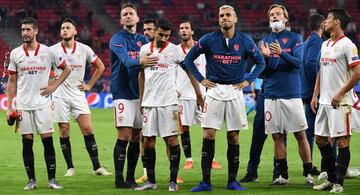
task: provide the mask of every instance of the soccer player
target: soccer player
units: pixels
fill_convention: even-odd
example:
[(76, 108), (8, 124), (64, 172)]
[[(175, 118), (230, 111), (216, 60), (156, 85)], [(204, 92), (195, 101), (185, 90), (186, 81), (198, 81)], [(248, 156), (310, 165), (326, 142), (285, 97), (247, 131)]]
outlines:
[[(60, 131), (60, 145), (68, 168), (66, 172), (65, 176), (71, 176), (75, 175), (75, 171), (72, 159), (70, 139), (70, 114), (75, 118), (84, 137), (85, 145), (93, 165), (93, 173), (96, 175), (113, 175), (103, 167), (101, 167), (99, 162), (97, 145), (94, 137), (92, 124), (91, 123), (91, 113), (88, 106), (84, 91), (90, 90), (98, 79), (99, 79), (105, 68), (102, 62), (90, 47), (74, 40), (75, 36), (77, 33), (75, 22), (69, 18), (65, 18), (62, 23), (60, 33), (61, 41), (50, 48), (56, 53), (56, 54), (65, 60), (72, 70), (71, 74), (59, 88), (53, 93), (52, 98), (53, 103), (52, 106), (54, 117), (54, 122), (58, 123)], [(96, 69), (92, 77), (87, 84), (83, 81), (85, 73), (85, 68), (87, 62), (88, 62), (94, 65)], [(61, 74), (61, 70), (55, 69), (57, 75)]]
[[(196, 101), (196, 95), (189, 78), (186, 73), (181, 67), (177, 67), (177, 72), (176, 79), (177, 89), (179, 101), (179, 111), (181, 119), (182, 130), (181, 139), (182, 145), (186, 159), (184, 169), (193, 169), (193, 161), (191, 153), (190, 131), (190, 126), (196, 124), (200, 124), (201, 120), (203, 116), (202, 112), (197, 108)], [(180, 21), (179, 31), (178, 33), (180, 37), (180, 43), (178, 46), (182, 53), (183, 59), (191, 48), (195, 45), (195, 41), (193, 38), (194, 31), (192, 22), (188, 20)], [(197, 67), (202, 75), (205, 75), (206, 60), (204, 55), (200, 55), (195, 61)], [(205, 91), (205, 87), (200, 86), (201, 92), (204, 97)]]
[(155, 28), (156, 20), (154, 19), (146, 19), (144, 20), (143, 21), (143, 32), (145, 36), (150, 40), (148, 41), (153, 41), (155, 36)]
[(265, 100), (264, 104), (265, 118), (265, 134), (271, 134), (274, 141), (274, 148), (276, 172), (273, 182), (274, 185), (283, 185), (288, 183), (288, 176), (286, 154), (286, 147), (284, 141), (287, 133), (293, 133), (298, 143), (299, 153), (303, 162), (305, 181), (308, 184), (312, 185), (314, 180), (311, 174), (312, 168), (312, 164), (309, 144), (307, 140), (305, 131), (307, 127), (306, 120), (301, 98), (300, 77), (301, 55), (302, 57), (302, 39), (300, 35), (289, 31), (285, 29), (289, 19), (288, 13), (285, 7), (277, 4), (272, 4), (267, 13), (270, 26), (272, 30), (270, 34), (264, 38), (260, 45), (260, 49), (267, 62), (267, 65), (264, 71), (265, 76), (264, 81), (264, 94)]
[[(144, 19), (143, 22), (143, 34), (148, 38), (150, 42), (154, 40), (155, 34), (155, 26), (156, 20), (154, 19)], [(140, 143), (140, 149), (141, 159), (143, 167), (143, 175), (137, 179), (136, 178), (136, 183), (142, 183), (148, 181), (147, 173), (146, 170), (146, 166), (144, 158), (144, 148), (143, 146), (144, 142), (144, 138), (140, 133), (141, 138)], [(141, 76), (143, 77), (143, 72), (141, 72)], [(139, 75), (140, 77), (140, 74)]]
[[(64, 59), (55, 55), (47, 46), (43, 45), (36, 41), (36, 37), (38, 33), (38, 24), (37, 20), (31, 17), (27, 17), (21, 21), (21, 33), (23, 41), (22, 45), (12, 50), (10, 55), (9, 76), (7, 87), (8, 108), (7, 113), (7, 118), (16, 109), (12, 108), (14, 95), (17, 96), (16, 110), (18, 114), (16, 130), (22, 137), (23, 148), (22, 153), (25, 168), (29, 181), (23, 190), (31, 190), (37, 188), (34, 164), (33, 144), (34, 134), (39, 133), (44, 147), (44, 154), (48, 177), (48, 187), (52, 189), (62, 189), (63, 187), (55, 180), (56, 168), (55, 152), (53, 144), (52, 134), (54, 130), (51, 115), (51, 103), (50, 96), (56, 89), (69, 75), (71, 71), (70, 67), (66, 65)], [(48, 83), (51, 68), (53, 64), (63, 71), (58, 78)]]
[(300, 77), (301, 81), (301, 95), (302, 99), (305, 109), (306, 118), (308, 126), (306, 133), (307, 139), (309, 143), (311, 153), (311, 157), (313, 152), (314, 136), (314, 131), (315, 115), (312, 111), (310, 105), (313, 94), (316, 78), (317, 72), (319, 69), (319, 56), (322, 42), (323, 42), (322, 38), (323, 30), (323, 23), (325, 19), (322, 15), (318, 14), (313, 14), (309, 20), (310, 28), (312, 32), (303, 45), (303, 53), (301, 71)]
[[(148, 43), (148, 39), (144, 36), (136, 33), (136, 25), (139, 21), (136, 8), (132, 3), (126, 3), (122, 5), (120, 16), (120, 22), (123, 27), (121, 31), (112, 36), (109, 44), (110, 50), (110, 59), (112, 67), (111, 84), (111, 90), (113, 97), (115, 125), (117, 129), (117, 140), (115, 145), (113, 154), (115, 169), (115, 184), (116, 188), (132, 188), (136, 186), (134, 175), (140, 149), (139, 145), (142, 117), (139, 107), (139, 99), (138, 76), (142, 66), (151, 66), (157, 63), (157, 58), (145, 55), (142, 59), (138, 59), (140, 48), (144, 44)], [(126, 158), (128, 158), (126, 183), (124, 180), (123, 173), (124, 164)], [(129, 142), (129, 146), (127, 152), (126, 151)]]
[[(164, 18), (157, 19), (154, 41), (142, 46), (140, 52), (140, 58), (149, 54), (158, 59), (158, 63), (152, 67), (144, 69), (144, 78), (140, 84), (141, 104), (143, 111), (143, 125), (144, 147), (145, 161), (149, 180), (142, 185), (134, 189), (139, 190), (156, 189), (155, 169), (156, 153), (155, 148), (156, 136), (162, 137), (170, 151), (169, 162), (170, 160), (170, 174), (169, 191), (177, 191), (178, 189), (176, 178), (179, 169), (180, 155), (180, 148), (177, 136), (180, 130), (179, 117), (179, 112), (178, 99), (176, 89), (176, 69), (183, 58), (180, 48), (168, 41), (172, 30), (171, 22)], [(192, 82), (199, 104), (201, 104), (202, 98), (200, 90), (197, 82), (189, 72), (189, 77), (192, 78)]]
[[(325, 31), (329, 32), (332, 37), (328, 40), (324, 41), (321, 48), (320, 70), (317, 76), (316, 83), (311, 104), (311, 108), (315, 114), (319, 102), (316, 116), (315, 125), (315, 140), (320, 150), (324, 168), (328, 176), (328, 180), (321, 184), (313, 187), (316, 190), (325, 190), (331, 188), (331, 193), (340, 193), (344, 191), (343, 186), (345, 174), (349, 165), (350, 157), (349, 143), (351, 134), (350, 115), (353, 102), (351, 95), (351, 90), (360, 78), (360, 62), (356, 46), (351, 40), (344, 35), (344, 31), (351, 18), (345, 10), (340, 8), (329, 9), (329, 13), (325, 22)], [(329, 137), (335, 139), (338, 147), (338, 154), (336, 158), (329, 140)], [(320, 94), (320, 100), (317, 99)]]
[[(237, 22), (237, 17), (234, 8), (228, 5), (224, 5), (219, 8), (219, 20), (220, 30), (204, 35), (198, 42), (189, 52), (186, 57), (184, 62), (198, 81), (204, 86), (208, 88), (205, 99), (205, 115), (202, 122), (203, 132), (202, 159), (201, 165), (203, 178), (199, 185), (191, 190), (192, 192), (208, 191), (212, 191), (211, 176), (211, 165), (214, 155), (215, 137), (216, 131), (220, 131), (224, 122), (226, 122), (228, 148), (227, 152), (228, 164), (228, 180), (226, 188), (233, 190), (245, 190), (236, 180), (239, 164), (239, 145), (238, 140), (239, 134), (239, 130), (247, 129), (248, 125), (242, 88), (247, 86), (257, 78), (264, 68), (265, 62), (263, 57), (250, 37), (239, 31), (235, 30), (235, 25)], [(194, 61), (200, 54), (205, 54), (207, 63), (207, 79), (198, 71)], [(252, 59), (257, 65), (255, 69), (248, 78), (244, 78), (244, 74), (246, 70), (248, 57)]]

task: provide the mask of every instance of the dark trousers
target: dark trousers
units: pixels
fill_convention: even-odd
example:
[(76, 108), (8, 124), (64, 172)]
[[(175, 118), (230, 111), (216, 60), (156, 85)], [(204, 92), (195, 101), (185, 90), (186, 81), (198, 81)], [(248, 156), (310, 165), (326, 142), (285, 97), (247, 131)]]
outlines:
[(305, 111), (306, 118), (308, 126), (308, 129), (306, 129), (306, 133), (307, 139), (308, 140), (311, 152), (311, 158), (313, 153), (314, 137), (314, 127), (316, 115), (312, 112), (311, 108), (310, 103), (304, 103)]
[(255, 111), (256, 109), (256, 114), (254, 118), (252, 139), (250, 151), (250, 156), (247, 168), (247, 172), (249, 173), (253, 173), (257, 172), (257, 169), (260, 162), (260, 158), (264, 143), (267, 137), (265, 133), (265, 129), (264, 110), (264, 97), (261, 93), (257, 98), (256, 106)]

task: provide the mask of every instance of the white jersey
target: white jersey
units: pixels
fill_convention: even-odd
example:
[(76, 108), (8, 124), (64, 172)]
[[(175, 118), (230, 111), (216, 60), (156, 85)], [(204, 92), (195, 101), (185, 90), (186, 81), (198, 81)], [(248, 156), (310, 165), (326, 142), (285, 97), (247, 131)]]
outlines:
[[(87, 62), (94, 64), (98, 58), (98, 57), (90, 47), (84, 44), (75, 41), (72, 49), (67, 49), (63, 46), (61, 42), (54, 45), (51, 48), (53, 52), (62, 57), (71, 68), (72, 69), (71, 73), (68, 77), (57, 89), (53, 94), (54, 97), (69, 99), (75, 99), (85, 95), (84, 91), (79, 90), (78, 87), (83, 81), (85, 73), (85, 70)], [(61, 69), (55, 69), (56, 75), (60, 75), (62, 71)]]
[[(358, 53), (356, 46), (353, 44), (351, 40), (343, 35), (335, 41), (329, 40), (323, 42), (321, 50), (320, 67), (320, 98), (319, 103), (326, 105), (331, 105), (331, 100), (340, 89), (349, 79), (351, 75), (351, 68), (355, 66), (360, 64)], [(351, 90), (344, 95), (340, 105), (352, 105)]]
[(32, 110), (41, 109), (50, 106), (50, 97), (45, 97), (40, 95), (41, 91), (39, 90), (44, 87), (48, 86), (48, 84), (51, 68), (53, 64), (60, 68), (66, 63), (60, 56), (56, 56), (47, 46), (37, 43), (36, 51), (28, 51), (25, 46), (22, 45), (18, 47), (11, 51), (9, 68), (8, 69), (10, 74), (17, 74), (17, 93), (16, 91), (17, 99), (16, 108), (20, 110)]
[(144, 92), (142, 102), (142, 107), (159, 107), (173, 105), (178, 104), (178, 99), (176, 91), (176, 70), (178, 63), (182, 60), (182, 56), (181, 51), (177, 46), (167, 41), (162, 48), (154, 48), (153, 41), (141, 47), (139, 57), (141, 58), (149, 53), (152, 55), (158, 56), (159, 60), (157, 65), (144, 69), (145, 77), (144, 88)]
[[(192, 100), (196, 100), (196, 94), (190, 80), (188, 76), (181, 66), (178, 66), (177, 69), (176, 81), (177, 89), (180, 94), (179, 99)], [(206, 73), (206, 59), (204, 54), (201, 54), (194, 62), (200, 72), (204, 77)], [(190, 49), (185, 48), (180, 44), (178, 45), (177, 45), (182, 52), (183, 60)], [(203, 96), (205, 95), (205, 91), (206, 91), (205, 87), (200, 84), (199, 83), (200, 90)]]

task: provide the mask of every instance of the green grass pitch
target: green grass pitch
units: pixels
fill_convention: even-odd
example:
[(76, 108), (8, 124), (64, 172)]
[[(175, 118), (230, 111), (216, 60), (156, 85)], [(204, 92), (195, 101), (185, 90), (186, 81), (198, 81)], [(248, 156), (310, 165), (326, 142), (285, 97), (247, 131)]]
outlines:
[[(71, 122), (71, 140), (74, 164), (76, 169), (76, 175), (72, 177), (64, 177), (66, 166), (60, 149), (58, 127), (54, 125), (57, 129), (54, 135), (57, 163), (57, 179), (65, 188), (60, 191), (54, 191), (47, 188), (47, 177), (43, 153), (43, 148), (39, 136), (35, 137), (34, 147), (36, 176), (39, 188), (26, 194), (150, 194), (168, 194), (169, 164), (166, 157), (163, 139), (157, 139), (156, 175), (158, 186), (157, 190), (142, 192), (114, 189), (114, 176), (106, 177), (92, 175), (92, 166), (84, 144), (84, 140), (76, 123)], [(288, 160), (290, 185), (278, 187), (270, 187), (273, 167), (273, 146), (271, 138), (266, 140), (259, 169), (259, 182), (244, 184), (246, 191), (237, 192), (224, 189), (227, 181), (226, 132), (221, 131), (217, 133), (215, 156), (216, 160), (224, 167), (220, 170), (212, 170), (213, 191), (205, 194), (292, 194), (326, 194), (330, 192), (316, 192), (304, 184), (304, 179), (302, 175), (302, 163), (298, 153), (297, 144), (293, 135), (288, 135)], [(14, 133), (14, 128), (6, 126), (5, 111), (0, 111), (0, 119), (0, 160), (0, 194), (24, 194), (23, 188), (28, 180), (23, 166), (21, 154), (22, 147), (21, 136)], [(113, 149), (116, 139), (116, 131), (114, 126), (112, 109), (95, 109), (92, 116), (96, 140), (98, 145), (101, 164), (114, 173), (113, 156)], [(202, 131), (197, 125), (191, 128), (192, 151), (194, 162), (194, 170), (182, 170), (185, 159), (182, 151), (179, 175), (184, 179), (185, 183), (179, 185), (178, 194), (190, 194), (189, 190), (201, 180), (201, 169), (200, 164), (202, 140)], [(238, 180), (245, 175), (251, 140), (253, 115), (249, 119), (250, 129), (241, 132), (239, 141), (240, 145), (240, 168), (238, 174)], [(351, 142), (351, 167), (360, 167), (360, 136), (354, 132)], [(345, 194), (360, 194), (360, 178), (345, 180)], [(314, 153), (314, 165), (320, 167), (320, 155), (318, 150), (315, 146)], [(137, 178), (142, 175), (142, 165), (139, 159), (136, 174)]]

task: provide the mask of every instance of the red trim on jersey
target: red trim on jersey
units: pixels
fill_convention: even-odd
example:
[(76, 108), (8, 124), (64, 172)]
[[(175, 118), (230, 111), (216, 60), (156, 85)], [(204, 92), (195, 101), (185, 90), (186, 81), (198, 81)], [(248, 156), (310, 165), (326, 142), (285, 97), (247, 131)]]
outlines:
[(352, 107), (355, 109), (360, 110), (360, 99), (357, 99), (359, 100), (355, 103), (354, 104)]
[(61, 69), (62, 70), (66, 67), (64, 66), (65, 64), (65, 59), (57, 68)]
[(360, 61), (356, 61), (348, 65), (349, 68), (353, 68), (358, 65), (360, 65)]
[(37, 56), (40, 48), (40, 44), (41, 43), (37, 42), (37, 47), (36, 47), (34, 56)]
[[(180, 44), (182, 50), (185, 55), (187, 54), (186, 49), (183, 45), (184, 44)], [(193, 41), (193, 45), (197, 44), (196, 43), (194, 39)]]
[(350, 114), (348, 111), (346, 114), (346, 135), (349, 136), (350, 134)]
[[(168, 46), (170, 42), (168, 41), (166, 41), (164, 45), (160, 48), (159, 53), (160, 53)], [(153, 53), (154, 47), (154, 41), (150, 43), (150, 52)]]
[[(74, 41), (74, 44), (73, 49), (71, 53), (72, 54), (74, 54), (76, 49), (76, 41)], [(61, 46), (65, 54), (67, 54), (67, 51), (63, 43), (61, 43)]]
[(117, 116), (116, 112), (117, 114), (116, 109), (117, 108), (113, 107), (114, 109), (114, 119), (115, 127), (117, 128), (118, 127), (117, 124)]
[(18, 73), (16, 71), (8, 70), (8, 74), (13, 75)]
[(345, 35), (341, 35), (338, 39), (334, 41), (334, 43), (330, 46), (332, 47), (340, 40), (345, 37)]
[(183, 135), (184, 131), (181, 120), (181, 114), (182, 113), (178, 112), (178, 122), (181, 135), (182, 133)]
[[(37, 56), (38, 53), (40, 48), (40, 43), (38, 42), (37, 41), (37, 45), (35, 49), (35, 53), (34, 56)], [(28, 55), (29, 57), (29, 53), (24, 43), (23, 45), (23, 49), (27, 57)]]
[(98, 55), (95, 60), (92, 62), (90, 63), (94, 65), (95, 65), (98, 59), (99, 59)]
[(29, 55), (27, 48), (25, 47), (25, 43), (23, 46), (24, 53), (25, 51), (26, 56), (30, 56)]

